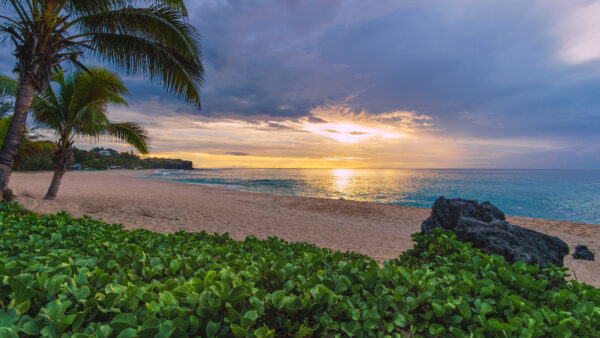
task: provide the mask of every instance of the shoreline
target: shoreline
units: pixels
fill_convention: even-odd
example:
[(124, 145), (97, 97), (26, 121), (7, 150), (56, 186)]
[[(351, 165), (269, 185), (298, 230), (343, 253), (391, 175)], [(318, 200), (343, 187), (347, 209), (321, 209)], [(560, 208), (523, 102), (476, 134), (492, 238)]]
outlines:
[[(420, 207), (401, 204), (386, 203), (373, 201), (360, 201), (349, 199), (330, 198), (314, 196), (304, 196), (296, 195), (278, 194), (262, 192), (230, 188), (236, 185), (211, 184), (205, 183), (195, 183), (183, 182), (172, 180), (162, 180), (158, 178), (143, 177), (137, 176), (131, 176), (132, 178), (150, 180), (155, 180), (173, 183), (201, 186), (205, 187), (222, 189), (232, 191), (237, 191), (246, 193), (293, 197), (309, 198), (313, 199), (332, 200), (348, 201), (361, 203), (374, 204), (387, 205), (419, 209), (430, 210), (432, 209), (429, 207)], [(530, 219), (553, 222), (564, 222), (577, 225), (594, 226), (600, 227), (600, 224), (589, 223), (574, 221), (559, 219), (550, 219), (541, 217), (523, 216), (511, 215), (505, 214), (506, 218), (519, 219)], [(484, 200), (478, 200), (479, 203), (484, 202)], [(154, 169), (157, 170), (169, 170), (167, 169)], [(524, 169), (527, 170), (538, 170), (536, 169)], [(492, 169), (494, 170), (503, 170), (505, 169)], [(436, 169), (426, 169), (429, 170), (438, 170)], [(438, 169), (442, 171), (447, 169)], [(545, 169), (548, 170), (555, 170), (553, 169)], [(461, 170), (460, 168), (455, 170)], [(491, 169), (485, 169), (488, 170), (493, 170)]]
[[(51, 179), (52, 172), (16, 172), (12, 174), (10, 187), (17, 196), (16, 200), (32, 211), (43, 213), (54, 213), (63, 209), (75, 216), (87, 215), (110, 223), (122, 223), (127, 229), (142, 228), (158, 232), (190, 231), (229, 232), (233, 239), (243, 239), (250, 235), (260, 238), (276, 237), (295, 242), (304, 241), (323, 247), (341, 251), (351, 250), (368, 255), (379, 261), (395, 258), (403, 251), (414, 246), (409, 234), (420, 231), (421, 222), (429, 216), (431, 209), (379, 203), (311, 197), (279, 195), (230, 189), (226, 187), (205, 185), (137, 177), (156, 170), (111, 170), (90, 172), (67, 171), (55, 202), (42, 200)], [(565, 265), (576, 274), (578, 280), (600, 288), (600, 263), (572, 259), (571, 255), (576, 245), (581, 244), (588, 246), (596, 255), (600, 255), (600, 225), (511, 216), (507, 216), (508, 222), (561, 238), (572, 250), (565, 258)]]

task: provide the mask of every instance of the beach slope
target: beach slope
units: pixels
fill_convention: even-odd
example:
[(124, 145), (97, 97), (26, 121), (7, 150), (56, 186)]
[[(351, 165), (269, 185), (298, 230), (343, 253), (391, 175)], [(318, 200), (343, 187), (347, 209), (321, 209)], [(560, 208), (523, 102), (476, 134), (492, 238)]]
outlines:
[[(275, 236), (290, 241), (306, 241), (322, 247), (343, 251), (350, 250), (366, 254), (380, 261), (397, 257), (399, 253), (412, 247), (411, 234), (420, 231), (421, 222), (430, 215), (430, 209), (370, 203), (243, 192), (213, 187), (138, 178), (134, 177), (145, 172), (120, 170), (96, 172), (68, 172), (64, 178), (56, 201), (42, 201), (52, 176), (51, 172), (14, 172), (10, 184), (20, 203), (34, 212), (50, 213), (65, 210), (75, 216), (87, 215), (111, 223), (121, 223), (127, 228), (142, 228), (159, 232), (189, 231), (228, 232), (234, 239), (242, 239), (251, 235), (262, 238)], [(600, 226), (577, 223), (518, 217), (507, 217), (508, 222), (559, 237), (569, 245), (571, 252), (565, 259), (565, 265), (570, 268), (572, 277), (600, 288), (600, 260), (593, 262), (573, 260), (571, 256), (575, 246), (581, 244), (588, 246), (600, 258)]]

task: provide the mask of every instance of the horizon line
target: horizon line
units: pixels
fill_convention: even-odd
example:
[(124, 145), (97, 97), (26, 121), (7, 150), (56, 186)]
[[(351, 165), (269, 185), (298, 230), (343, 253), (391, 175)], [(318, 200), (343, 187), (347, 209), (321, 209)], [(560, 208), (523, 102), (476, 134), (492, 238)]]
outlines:
[(293, 167), (284, 167), (286, 168), (278, 167), (207, 167), (203, 168), (193, 168), (193, 170), (222, 170), (245, 169), (282, 169), (280, 170), (292, 169), (296, 170), (298, 169), (321, 170), (334, 170), (338, 169), (351, 170), (600, 170), (600, 168), (466, 168), (410, 168), (380, 168), (376, 167), (368, 168), (346, 168), (324, 167), (323, 168), (317, 167), (313, 168)]

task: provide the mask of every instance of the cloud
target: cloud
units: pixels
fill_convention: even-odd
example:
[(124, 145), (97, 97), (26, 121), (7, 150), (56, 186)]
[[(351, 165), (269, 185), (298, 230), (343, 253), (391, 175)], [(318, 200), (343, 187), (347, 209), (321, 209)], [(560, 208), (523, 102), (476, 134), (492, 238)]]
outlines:
[(579, 64), (600, 60), (600, 24), (597, 19), (600, 15), (600, 3), (596, 2), (590, 2), (584, 1), (580, 6), (573, 8), (562, 15), (558, 22), (558, 28), (557, 33), (562, 44), (559, 53), (561, 59), (568, 64)]
[[(149, 129), (155, 151), (163, 153), (199, 153), (198, 158), (206, 162), (211, 155), (217, 164), (255, 161), (279, 166), (286, 157), (325, 165), (325, 158), (345, 158), (340, 165), (368, 165), (368, 161), (384, 166), (525, 166), (559, 167), (566, 163), (574, 167), (600, 167), (600, 151), (597, 145), (600, 120), (600, 26), (597, 22), (600, 6), (596, 0), (498, 0), (482, 1), (382, 0), (375, 3), (360, 0), (304, 1), (252, 0), (200, 0), (189, 2), (190, 20), (202, 34), (206, 81), (202, 90), (203, 110), (199, 111), (166, 94), (161, 88), (140, 77), (127, 79), (132, 92), (129, 109), (110, 109), (114, 118), (141, 122)], [(0, 69), (10, 70), (15, 61), (6, 48), (0, 56)], [(246, 152), (253, 155), (233, 157), (233, 152)]]
[(241, 156), (249, 156), (250, 154), (246, 152), (227, 152), (226, 155)]

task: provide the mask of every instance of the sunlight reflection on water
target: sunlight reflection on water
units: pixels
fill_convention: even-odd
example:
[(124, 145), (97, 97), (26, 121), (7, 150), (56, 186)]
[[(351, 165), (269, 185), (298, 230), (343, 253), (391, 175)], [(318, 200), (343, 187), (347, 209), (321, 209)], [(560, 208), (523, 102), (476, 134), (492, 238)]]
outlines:
[(182, 172), (172, 171), (166, 173), (162, 171), (145, 177), (163, 179), (191, 183), (226, 186), (233, 189), (256, 192), (352, 200), (396, 204), (429, 208), (435, 199), (442, 195), (450, 198), (459, 197), (483, 201), (488, 200), (510, 215), (546, 218), (600, 224), (600, 170), (480, 170), (476, 169), (454, 170), (407, 170), (385, 169), (210, 169)]

